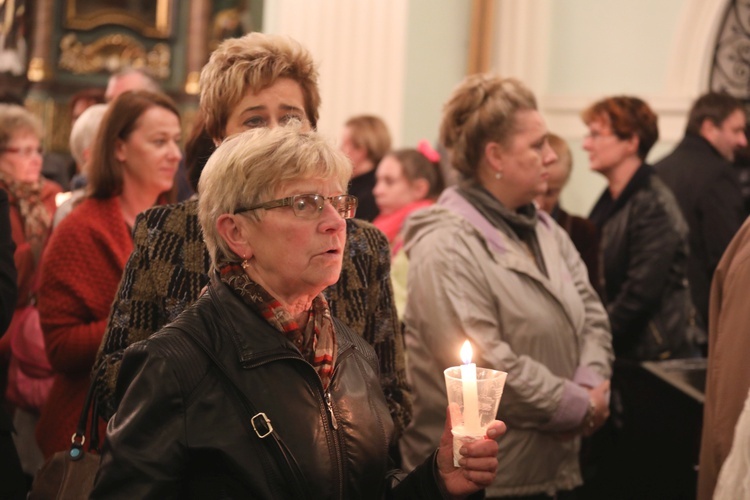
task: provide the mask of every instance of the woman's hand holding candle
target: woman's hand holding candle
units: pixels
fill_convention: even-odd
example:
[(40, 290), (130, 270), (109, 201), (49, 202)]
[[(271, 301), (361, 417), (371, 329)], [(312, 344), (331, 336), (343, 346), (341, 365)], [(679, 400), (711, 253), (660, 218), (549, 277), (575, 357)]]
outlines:
[(506, 431), (506, 425), (501, 421), (495, 420), (488, 425), (485, 438), (464, 444), (460, 450), (461, 458), (459, 467), (454, 467), (453, 446), (453, 437), (451, 431), (451, 415), (448, 411), (444, 432), (441, 439), (437, 457), (437, 466), (441, 485), (452, 498), (462, 498), (490, 485), (497, 474), (498, 460), (497, 461), (498, 447), (497, 441)]

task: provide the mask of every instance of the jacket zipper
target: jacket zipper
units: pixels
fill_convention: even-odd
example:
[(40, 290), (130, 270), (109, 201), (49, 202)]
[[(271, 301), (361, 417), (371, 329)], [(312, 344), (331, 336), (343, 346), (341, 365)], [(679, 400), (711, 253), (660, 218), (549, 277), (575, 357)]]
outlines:
[(330, 391), (325, 391), (324, 396), (325, 401), (331, 420), (331, 424), (334, 430), (338, 430), (338, 424), (334, 413)]
[[(345, 488), (345, 484), (344, 477), (345, 473), (344, 469), (343, 448), (341, 444), (342, 438), (339, 434), (339, 428), (333, 405), (333, 401), (329, 388), (323, 392), (324, 399), (330, 418), (330, 424), (333, 429), (332, 433), (334, 442), (335, 456), (337, 465), (338, 477), (338, 488), (339, 498), (344, 498)], [(346, 354), (355, 348), (350, 347), (338, 354), (338, 361), (342, 361)], [(338, 362), (334, 367), (331, 377), (331, 381), (328, 387), (332, 384), (338, 370)], [(323, 391), (322, 383), (319, 377), (316, 377), (319, 388)]]
[[(320, 407), (325, 406), (322, 416), (327, 420), (329, 425), (324, 427), (328, 439), (332, 444), (334, 452), (336, 464), (336, 470), (338, 489), (338, 498), (344, 498), (344, 468), (343, 451), (341, 443), (342, 438), (339, 434), (339, 429), (338, 422), (335, 416), (332, 398), (328, 390), (323, 390), (322, 382), (316, 371), (313, 383), (319, 388), (316, 392), (319, 397)], [(251, 362), (244, 362), (242, 367), (251, 368), (255, 368), (267, 363), (275, 361), (285, 360), (285, 359), (304, 362), (307, 366), (314, 370), (300, 355), (286, 354), (273, 355)], [(341, 358), (355, 347), (350, 347), (340, 353), (338, 357)], [(331, 383), (337, 371), (337, 366), (335, 366), (331, 376)]]

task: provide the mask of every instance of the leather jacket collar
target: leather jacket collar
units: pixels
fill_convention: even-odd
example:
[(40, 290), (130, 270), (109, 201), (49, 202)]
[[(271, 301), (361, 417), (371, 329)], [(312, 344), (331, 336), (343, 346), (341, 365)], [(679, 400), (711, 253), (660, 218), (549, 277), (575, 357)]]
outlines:
[[(217, 271), (210, 278), (207, 295), (213, 298), (212, 304), (216, 309), (218, 320), (230, 335), (239, 356), (240, 363), (244, 365), (251, 364), (271, 358), (290, 357), (302, 357), (297, 347), (234, 294), (228, 286), (221, 282)], [(343, 352), (353, 345), (350, 338), (338, 335), (337, 339), (339, 352)], [(245, 333), (248, 325), (255, 325), (252, 336)], [(266, 327), (258, 334), (257, 326), (259, 322)]]
[(655, 172), (651, 166), (643, 162), (633, 175), (619, 197), (614, 201), (608, 188), (603, 193), (595, 205), (590, 214), (589, 219), (601, 230), (602, 226), (618, 211), (627, 204), (631, 197), (643, 188), (647, 186), (650, 178)]

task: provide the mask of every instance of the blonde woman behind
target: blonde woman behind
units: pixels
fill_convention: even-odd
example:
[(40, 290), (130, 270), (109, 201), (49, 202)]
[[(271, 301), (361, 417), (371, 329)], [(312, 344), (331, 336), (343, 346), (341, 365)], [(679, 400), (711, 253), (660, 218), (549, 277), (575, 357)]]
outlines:
[(353, 175), (349, 188), (350, 193), (357, 196), (359, 200), (358, 218), (372, 222), (379, 212), (375, 201), (373, 192), (376, 182), (375, 170), (382, 159), (391, 147), (391, 138), (387, 125), (380, 117), (372, 115), (358, 115), (347, 120), (341, 136), (341, 149), (350, 159), (353, 165)]

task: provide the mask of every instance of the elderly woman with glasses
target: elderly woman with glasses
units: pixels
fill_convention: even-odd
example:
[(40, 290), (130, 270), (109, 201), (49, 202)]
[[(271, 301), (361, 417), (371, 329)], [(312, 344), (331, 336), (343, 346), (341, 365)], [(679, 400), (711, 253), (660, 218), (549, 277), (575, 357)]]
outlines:
[[(148, 210), (140, 216), (134, 229), (134, 251), (127, 265), (95, 366), (99, 410), (109, 419), (116, 409), (115, 384), (123, 353), (126, 347), (155, 333), (196, 300), (209, 279), (209, 256), (204, 244), (197, 217), (198, 202), (196, 198), (177, 204)], [(311, 129), (315, 129), (318, 121), (320, 100), (317, 69), (308, 50), (290, 37), (255, 32), (239, 38), (225, 40), (213, 53), (201, 73), (200, 113), (205, 132), (217, 145), (230, 136), (253, 128), (276, 127), (297, 119)], [(347, 219), (347, 245), (344, 254), (340, 280), (324, 292), (333, 313), (374, 348), (379, 362), (379, 377), (398, 433), (408, 424), (411, 414), (411, 395), (406, 381), (403, 337), (398, 324), (390, 281), (390, 251), (385, 236), (373, 225), (357, 219)], [(188, 147), (186, 161), (195, 169), (190, 177), (196, 179), (209, 152)]]
[(15, 264), (18, 271), (18, 283), (19, 291), (17, 308), (23, 308), (35, 301), (36, 288), (38, 283), (38, 267), (42, 253), (49, 236), (52, 219), (56, 209), (55, 196), (61, 189), (59, 185), (42, 177), (42, 151), (41, 147), (42, 123), (28, 111), (20, 106), (0, 104), (0, 188), (8, 193), (9, 199), (12, 238), (16, 246), (15, 257)]
[(55, 196), (62, 191), (59, 185), (42, 177), (42, 154), (41, 141), (44, 129), (38, 118), (20, 105), (0, 104), (0, 190), (7, 192), (10, 221), (10, 233), (1, 235), (12, 240), (15, 246), (13, 258), (17, 274), (17, 300), (14, 306), (13, 319), (6, 334), (0, 340), (0, 373), (8, 373), (7, 400), (13, 410), (13, 426), (8, 422), (0, 422), (0, 435), (6, 434), (9, 438), (12, 429), (24, 472), (34, 474), (43, 461), (34, 434), (40, 411), (51, 386), (51, 370), (43, 345), (36, 300), (40, 282), (40, 260), (49, 239), (52, 222), (56, 209)]
[[(354, 217), (358, 200), (345, 192), (352, 170), (345, 156), (318, 135), (291, 125), (242, 133), (226, 140), (211, 157), (200, 179), (199, 218), (212, 263), (209, 289), (196, 303), (158, 333), (126, 350), (117, 387), (127, 388), (108, 427), (106, 443), (92, 498), (152, 498), (193, 496), (219, 498), (380, 498), (386, 495), (398, 498), (438, 498), (444, 493), (458, 498), (478, 491), (495, 477), (497, 443), (490, 438), (465, 445), (460, 467), (453, 467), (451, 434), (446, 429), (440, 448), (422, 466), (401, 481), (387, 470), (387, 452), (394, 428), (378, 379), (376, 354), (361, 338), (332, 316), (322, 291), (339, 279), (346, 240), (346, 219)], [(505, 430), (502, 423), (494, 421), (487, 436), (496, 437)]]

